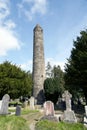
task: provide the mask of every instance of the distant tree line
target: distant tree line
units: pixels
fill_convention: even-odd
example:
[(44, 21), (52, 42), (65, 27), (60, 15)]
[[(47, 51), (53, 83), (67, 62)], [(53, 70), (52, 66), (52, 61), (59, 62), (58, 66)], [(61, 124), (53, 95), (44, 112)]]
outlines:
[(50, 64), (50, 62), (48, 62), (46, 68), (46, 75), (47, 77), (44, 83), (44, 88), (46, 99), (46, 100), (50, 100), (54, 102), (55, 104), (58, 100), (58, 97), (61, 96), (64, 90), (64, 73), (61, 69), (59, 65), (57, 66), (54, 65), (53, 68)]

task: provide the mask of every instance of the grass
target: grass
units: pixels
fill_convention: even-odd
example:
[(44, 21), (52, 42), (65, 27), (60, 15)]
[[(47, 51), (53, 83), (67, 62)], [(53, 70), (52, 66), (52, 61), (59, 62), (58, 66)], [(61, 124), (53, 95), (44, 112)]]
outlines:
[(9, 106), (14, 105), (12, 106), (17, 106), (18, 105), (22, 106), (22, 103), (21, 102), (17, 102), (13, 101), (9, 103)]
[[(29, 127), (30, 124), (36, 121), (35, 119), (40, 119), (38, 118), (42, 116), (40, 112), (37, 110), (22, 109), (21, 116), (10, 115), (4, 116), (0, 116), (0, 130), (30, 130)], [(59, 122), (54, 122), (46, 120), (40, 120), (42, 121), (38, 121), (36, 124), (36, 129), (34, 130), (87, 130), (87, 128), (85, 128), (83, 124), (79, 123), (74, 123), (76, 124), (72, 123), (73, 124), (69, 123), (60, 122), (58, 123)], [(12, 111), (14, 111), (13, 108)]]
[(29, 127), (26, 121), (26, 120), (21, 117), (15, 116), (0, 116), (0, 130), (29, 130)]
[(87, 128), (84, 127), (83, 124), (77, 123), (73, 123), (75, 124), (71, 123), (73, 124), (69, 123), (59, 122), (60, 123), (56, 122), (55, 122), (44, 120), (40, 121), (36, 124), (36, 130), (87, 130)]
[(33, 110), (23, 109), (21, 114), (23, 115), (32, 113), (36, 113), (40, 111), (36, 110)]
[[(5, 115), (0, 115), (0, 130), (30, 130), (29, 127), (29, 121), (30, 119), (31, 121), (31, 116), (29, 120), (29, 117), (27, 120), (27, 118), (23, 118), (23, 116), (34, 114), (35, 117), (36, 113), (40, 113), (38, 112), (40, 111), (36, 110), (22, 109), (21, 112), (21, 116), (9, 115), (3, 116)], [(12, 110), (10, 107), (9, 112), (15, 112), (15, 109), (12, 108)]]
[[(40, 111), (38, 110), (34, 110), (24, 109), (25, 108), (21, 109), (21, 114), (23, 115), (31, 113), (36, 113)], [(10, 112), (15, 112), (16, 110), (15, 106), (14, 109), (13, 108), (12, 110), (10, 106), (9, 111)]]

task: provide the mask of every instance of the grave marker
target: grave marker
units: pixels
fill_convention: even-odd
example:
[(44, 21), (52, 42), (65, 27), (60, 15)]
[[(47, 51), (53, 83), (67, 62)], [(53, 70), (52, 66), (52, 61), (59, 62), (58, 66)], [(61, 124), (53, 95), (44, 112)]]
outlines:
[(30, 103), (30, 109), (33, 110), (35, 109), (34, 102), (34, 97), (33, 96), (29, 99)]
[(8, 114), (8, 106), (10, 98), (8, 94), (5, 94), (2, 99), (1, 107), (0, 112), (0, 114), (4, 115)]
[(20, 116), (21, 114), (21, 106), (17, 105), (16, 110), (15, 116), (16, 114), (16, 116)]
[(0, 109), (1, 111), (2, 101), (2, 100), (0, 100)]
[(67, 91), (65, 91), (62, 96), (64, 98), (66, 105), (66, 110), (69, 110), (70, 112), (71, 108), (71, 101), (72, 95)]
[(54, 104), (50, 101), (46, 101), (44, 104), (44, 113), (46, 116), (51, 115), (49, 116), (54, 116)]
[(66, 105), (66, 110), (64, 112), (63, 116), (63, 120), (66, 122), (74, 122), (72, 123), (76, 122), (77, 122), (77, 121), (74, 111), (72, 111), (71, 106), (71, 99), (72, 95), (67, 91), (65, 91), (62, 96), (64, 98)]
[(87, 104), (85, 107), (85, 113), (84, 120), (84, 124), (87, 128)]

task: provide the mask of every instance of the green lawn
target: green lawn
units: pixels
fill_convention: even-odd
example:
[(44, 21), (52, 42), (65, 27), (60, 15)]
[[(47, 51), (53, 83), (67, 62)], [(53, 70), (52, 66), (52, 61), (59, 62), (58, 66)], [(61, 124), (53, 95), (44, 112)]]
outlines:
[(56, 122), (55, 122), (44, 120), (40, 121), (36, 124), (36, 130), (87, 130), (87, 128), (84, 127), (83, 124), (77, 123), (73, 123), (75, 124), (71, 123), (58, 122), (60, 123)]
[[(3, 116), (5, 115), (0, 115), (0, 130), (30, 130), (29, 127), (30, 123), (29, 125), (29, 121), (33, 118), (30, 116), (32, 114), (37, 115), (35, 114), (40, 112), (37, 110), (22, 109), (21, 114), (21, 116), (9, 115)], [(10, 107), (9, 112), (15, 112), (15, 109), (11, 109)], [(24, 118), (24, 116), (28, 116), (31, 118)]]
[(40, 119), (41, 115), (42, 116), (40, 112), (36, 110), (32, 110), (32, 111), (28, 109), (29, 110), (25, 109), (22, 109), (22, 110), (21, 114), (23, 115), (19, 116), (12, 115), (2, 116), (0, 114), (0, 130), (30, 130), (29, 127), (29, 125), (37, 120), (38, 122), (36, 124), (36, 129), (34, 130), (87, 130), (87, 128), (85, 128), (83, 124), (79, 123), (74, 123), (76, 124), (72, 123), (67, 123), (61, 122), (57, 123), (59, 122), (54, 122), (46, 120), (43, 120), (39, 121), (36, 119)]
[(26, 121), (26, 120), (21, 117), (15, 116), (0, 116), (0, 130), (29, 130), (29, 127)]

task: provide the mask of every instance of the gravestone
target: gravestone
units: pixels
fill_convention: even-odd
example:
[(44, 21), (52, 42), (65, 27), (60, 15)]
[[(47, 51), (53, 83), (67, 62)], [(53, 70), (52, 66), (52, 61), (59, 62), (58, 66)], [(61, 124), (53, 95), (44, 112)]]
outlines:
[(66, 110), (69, 110), (70, 112), (71, 108), (71, 101), (72, 95), (67, 91), (65, 91), (62, 96), (65, 101), (66, 105)]
[(84, 120), (84, 124), (87, 128), (87, 104), (85, 107), (85, 113)]
[(0, 112), (1, 115), (5, 115), (8, 114), (8, 106), (10, 98), (8, 94), (5, 94), (2, 99), (1, 107)]
[(28, 101), (24, 101), (23, 106), (25, 108), (29, 107), (28, 106)]
[(85, 107), (85, 112), (87, 118), (87, 104)]
[(17, 105), (16, 108), (16, 113), (15, 114), (16, 116), (20, 116), (21, 114), (21, 106)]
[(44, 106), (44, 116), (40, 119), (44, 120), (45, 119), (54, 121), (58, 121), (57, 117), (54, 116), (54, 104), (50, 101), (46, 101), (43, 106)]
[(29, 99), (30, 103), (30, 110), (34, 110), (35, 109), (34, 102), (34, 97), (33, 96)]
[(46, 101), (44, 104), (44, 112), (45, 116), (51, 115), (49, 116), (54, 116), (54, 104), (50, 101)]
[(71, 99), (72, 95), (67, 91), (65, 91), (62, 96), (64, 98), (66, 105), (66, 110), (64, 112), (63, 116), (63, 120), (67, 122), (77, 122), (77, 121), (74, 111), (72, 111), (71, 106)]
[(0, 100), (0, 109), (1, 111), (2, 101), (2, 100)]

